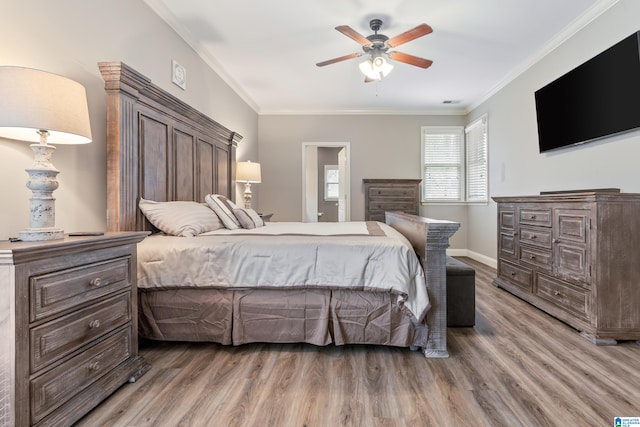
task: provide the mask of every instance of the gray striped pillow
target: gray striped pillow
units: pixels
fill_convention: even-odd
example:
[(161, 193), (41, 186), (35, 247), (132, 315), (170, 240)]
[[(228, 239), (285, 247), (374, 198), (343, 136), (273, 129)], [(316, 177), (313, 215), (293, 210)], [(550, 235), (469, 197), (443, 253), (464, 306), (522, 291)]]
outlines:
[(226, 228), (233, 230), (241, 228), (240, 224), (233, 212), (237, 207), (232, 201), (228, 200), (225, 196), (216, 194), (210, 194), (205, 197), (205, 201), (208, 205), (218, 216)]
[(205, 232), (211, 231), (223, 228), (223, 225), (218, 217), (207, 205), (193, 201), (180, 201), (158, 202), (141, 198), (139, 204), (140, 209), (148, 220), (157, 228), (167, 234), (176, 236), (189, 237), (193, 237)]
[(253, 209), (246, 209), (238, 208), (233, 210), (234, 214), (244, 229), (251, 229), (261, 227), (265, 225), (262, 219)]

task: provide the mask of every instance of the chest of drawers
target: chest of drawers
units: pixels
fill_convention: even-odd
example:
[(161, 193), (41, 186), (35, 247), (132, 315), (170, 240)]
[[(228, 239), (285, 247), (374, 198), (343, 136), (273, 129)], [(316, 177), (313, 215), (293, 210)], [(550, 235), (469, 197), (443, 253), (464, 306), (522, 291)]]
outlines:
[(419, 189), (420, 179), (364, 179), (363, 181), (365, 188), (365, 221), (376, 221), (385, 222), (385, 211), (398, 211), (415, 215), (419, 215)]
[(522, 197), (493, 197), (498, 204), (498, 274), (494, 283), (581, 331), (582, 335), (596, 344), (614, 344), (619, 340), (640, 340), (640, 288), (638, 281), (640, 274), (640, 194), (607, 192), (586, 192)]
[(149, 365), (138, 355), (137, 324), (136, 245), (148, 233), (109, 233), (104, 236), (72, 237), (46, 242), (0, 242), (0, 347), (1, 372), (0, 377), (0, 425), (30, 426), (71, 425), (127, 381), (133, 381), (149, 369)]

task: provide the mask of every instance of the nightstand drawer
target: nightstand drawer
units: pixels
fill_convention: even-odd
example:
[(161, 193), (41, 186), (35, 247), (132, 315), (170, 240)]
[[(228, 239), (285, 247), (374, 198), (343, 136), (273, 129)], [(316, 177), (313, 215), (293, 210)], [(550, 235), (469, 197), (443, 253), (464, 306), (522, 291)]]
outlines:
[(112, 370), (132, 355), (131, 327), (129, 326), (114, 335), (102, 341), (49, 372), (32, 380), (30, 385), (32, 422), (36, 422), (72, 398), (97, 379)]
[(118, 290), (129, 287), (131, 283), (129, 275), (130, 267), (130, 257), (112, 260), (107, 262), (90, 264), (58, 272), (32, 277), (30, 281), (31, 302), (30, 321), (36, 321), (112, 293)]
[(89, 307), (34, 328), (30, 330), (31, 358), (31, 370), (35, 371), (78, 349), (92, 340), (114, 329), (131, 320), (130, 292), (126, 292)]

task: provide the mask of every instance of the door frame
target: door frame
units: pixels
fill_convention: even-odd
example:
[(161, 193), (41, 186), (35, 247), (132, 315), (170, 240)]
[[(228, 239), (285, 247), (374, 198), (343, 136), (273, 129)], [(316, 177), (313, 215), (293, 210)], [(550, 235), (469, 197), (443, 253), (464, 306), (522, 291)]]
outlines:
[[(308, 150), (313, 150), (316, 155), (319, 147), (336, 147), (345, 149), (346, 160), (345, 171), (340, 171), (340, 180), (342, 181), (344, 176), (345, 206), (345, 221), (350, 221), (351, 215), (350, 186), (351, 182), (350, 173), (350, 142), (302, 142), (302, 168), (301, 172), (302, 186), (302, 222), (317, 222), (317, 161), (315, 171), (307, 171)], [(309, 215), (310, 204), (316, 204), (316, 216)], [(309, 157), (318, 157), (313, 155)]]

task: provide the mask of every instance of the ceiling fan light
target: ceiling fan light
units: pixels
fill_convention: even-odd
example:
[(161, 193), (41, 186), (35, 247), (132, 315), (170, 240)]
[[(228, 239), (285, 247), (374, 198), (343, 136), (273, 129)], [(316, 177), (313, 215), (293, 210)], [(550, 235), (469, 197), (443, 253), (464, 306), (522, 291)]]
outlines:
[(369, 79), (372, 80), (380, 80), (382, 76), (381, 76), (379, 71), (375, 69), (372, 60), (369, 59), (360, 63), (359, 66), (360, 71)]

